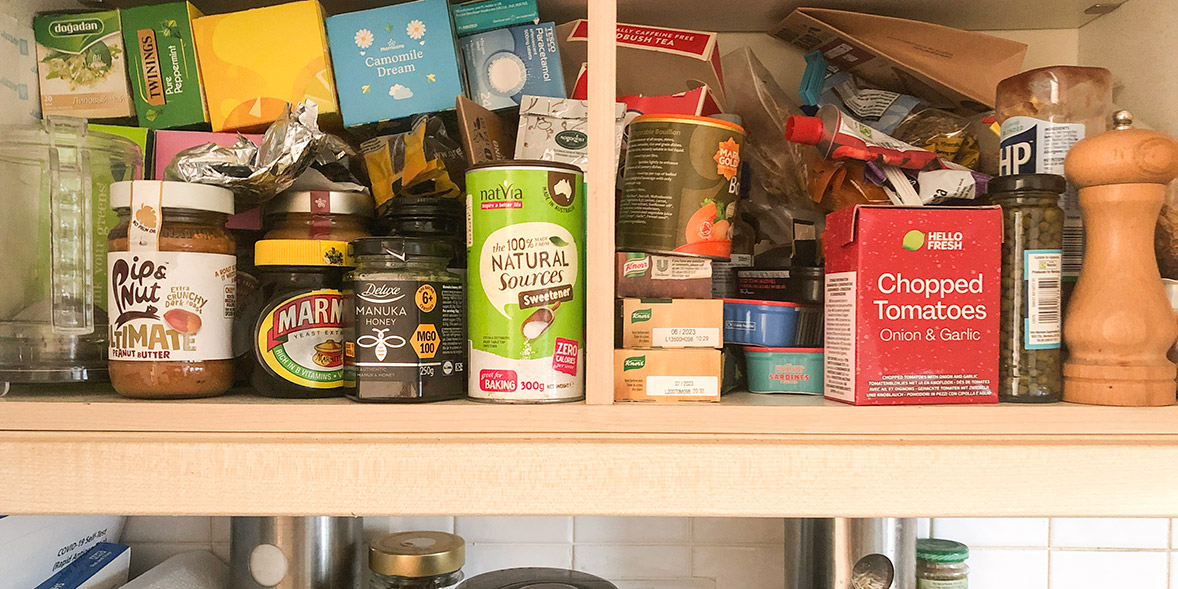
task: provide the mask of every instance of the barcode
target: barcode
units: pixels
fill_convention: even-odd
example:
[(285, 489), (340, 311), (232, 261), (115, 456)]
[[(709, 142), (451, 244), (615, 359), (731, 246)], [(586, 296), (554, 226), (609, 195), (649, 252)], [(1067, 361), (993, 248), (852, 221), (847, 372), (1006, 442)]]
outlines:
[(1065, 225), (1062, 231), (1062, 275), (1074, 277), (1079, 275), (1081, 269), (1084, 251), (1084, 231), (1082, 225), (1069, 226)]
[(1060, 281), (1056, 278), (1042, 278), (1037, 280), (1037, 300), (1038, 324), (1051, 323), (1058, 323), (1060, 320)]

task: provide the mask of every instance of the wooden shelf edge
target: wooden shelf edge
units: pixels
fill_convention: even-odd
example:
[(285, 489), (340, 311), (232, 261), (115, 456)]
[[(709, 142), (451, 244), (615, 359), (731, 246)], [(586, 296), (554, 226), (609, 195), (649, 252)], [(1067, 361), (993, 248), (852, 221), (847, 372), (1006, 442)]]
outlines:
[(827, 516), (1170, 516), (1178, 510), (1178, 436), (1145, 436), (1009, 438), (950, 436), (860, 438), (792, 436), (649, 436), (641, 439), (604, 436), (571, 436), (564, 440), (513, 436), (178, 434), (16, 433), (0, 433), (0, 509), (12, 514), (273, 515), (585, 515), (818, 517)]

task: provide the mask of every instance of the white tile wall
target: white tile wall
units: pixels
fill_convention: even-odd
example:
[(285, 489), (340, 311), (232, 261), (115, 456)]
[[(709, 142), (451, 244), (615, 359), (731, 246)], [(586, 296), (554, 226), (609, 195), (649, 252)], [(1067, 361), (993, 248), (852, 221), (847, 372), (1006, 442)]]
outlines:
[[(781, 589), (785, 569), (782, 520), (768, 518), (460, 517), (370, 517), (365, 520), (366, 537), (397, 531), (430, 529), (456, 532), (468, 540), (467, 576), (495, 569), (516, 566), (556, 566), (588, 571), (613, 580), (622, 589)], [(1178, 539), (1171, 519), (1014, 518), (939, 518), (922, 522), (921, 533), (962, 541), (971, 546), (970, 589), (1178, 589)], [(194, 549), (209, 549), (226, 561), (229, 555), (229, 518), (183, 517), (133, 517), (128, 520), (122, 541), (131, 545), (133, 575), (141, 572), (176, 553)]]

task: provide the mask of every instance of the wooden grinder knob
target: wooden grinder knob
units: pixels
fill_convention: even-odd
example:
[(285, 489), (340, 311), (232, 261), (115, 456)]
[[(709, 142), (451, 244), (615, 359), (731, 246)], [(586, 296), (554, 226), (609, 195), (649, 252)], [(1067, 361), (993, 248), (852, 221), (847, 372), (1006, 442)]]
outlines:
[(1065, 312), (1064, 339), (1069, 353), (1064, 365), (1064, 400), (1081, 403), (1127, 406), (1158, 406), (1176, 403), (1176, 367), (1165, 355), (1178, 336), (1178, 327), (1162, 285), (1153, 247), (1155, 226), (1165, 197), (1165, 185), (1178, 176), (1178, 142), (1162, 133), (1130, 128), (1133, 120), (1127, 110), (1114, 114), (1115, 130), (1076, 143), (1065, 158), (1065, 174), (1079, 189), (1079, 201), (1085, 225), (1085, 256), (1080, 276)]

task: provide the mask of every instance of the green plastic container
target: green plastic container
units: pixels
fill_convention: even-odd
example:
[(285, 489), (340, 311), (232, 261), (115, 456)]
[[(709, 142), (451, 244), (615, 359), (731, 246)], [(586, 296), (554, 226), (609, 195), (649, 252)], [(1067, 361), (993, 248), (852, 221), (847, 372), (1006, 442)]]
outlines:
[(780, 348), (746, 347), (745, 352), (748, 388), (751, 393), (793, 393), (819, 395), (823, 394), (824, 357), (823, 348)]

